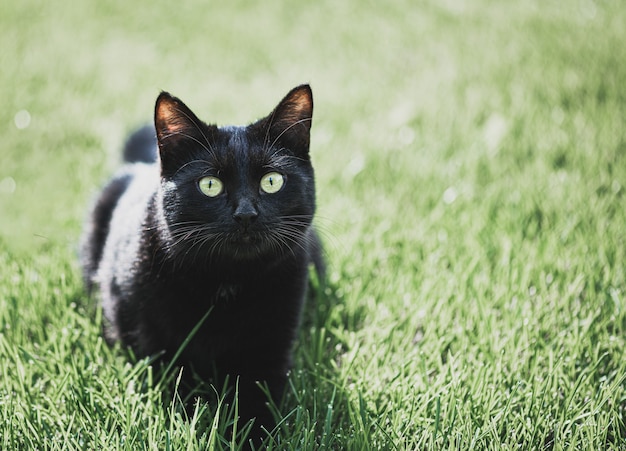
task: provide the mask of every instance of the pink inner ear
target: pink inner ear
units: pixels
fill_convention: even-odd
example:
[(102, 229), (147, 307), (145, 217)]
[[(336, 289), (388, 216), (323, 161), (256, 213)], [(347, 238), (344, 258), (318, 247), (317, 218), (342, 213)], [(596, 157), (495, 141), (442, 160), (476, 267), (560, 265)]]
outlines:
[(285, 119), (290, 120), (294, 122), (300, 120), (310, 117), (312, 107), (310, 98), (304, 90), (300, 90), (293, 93), (289, 100)]
[(182, 132), (185, 127), (185, 122), (180, 118), (182, 112), (175, 102), (167, 101), (161, 101), (158, 107), (157, 116), (157, 127), (159, 132), (163, 133), (174, 134)]
[(299, 116), (302, 116), (304, 112), (308, 113), (311, 109), (311, 105), (309, 96), (302, 90), (294, 93), (292, 100), (293, 104), (293, 109), (294, 109), (293, 113)]

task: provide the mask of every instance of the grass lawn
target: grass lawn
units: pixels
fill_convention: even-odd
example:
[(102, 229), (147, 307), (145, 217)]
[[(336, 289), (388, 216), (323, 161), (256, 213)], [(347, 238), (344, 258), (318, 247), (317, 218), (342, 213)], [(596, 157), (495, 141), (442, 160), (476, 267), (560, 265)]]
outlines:
[(146, 361), (133, 362), (120, 347), (109, 348), (100, 337), (101, 313), (83, 291), (76, 259), (77, 241), (89, 201), (119, 163), (121, 144), (129, 130), (150, 120), (158, 91), (167, 90), (183, 99), (201, 117), (221, 124), (249, 122), (268, 113), (290, 88), (310, 81), (315, 97), (312, 150), (318, 185), (318, 225), (325, 242), (330, 280), (319, 288), (305, 316), (279, 428), (267, 442), (271, 449), (626, 450), (626, 7), (618, 0), (500, 2), (449, 0), (230, 2), (101, 1), (59, 2), (21, 0), (0, 5), (0, 449), (148, 449), (152, 450), (239, 449), (241, 442), (224, 439), (233, 409), (220, 403), (219, 387), (188, 418), (170, 387)]

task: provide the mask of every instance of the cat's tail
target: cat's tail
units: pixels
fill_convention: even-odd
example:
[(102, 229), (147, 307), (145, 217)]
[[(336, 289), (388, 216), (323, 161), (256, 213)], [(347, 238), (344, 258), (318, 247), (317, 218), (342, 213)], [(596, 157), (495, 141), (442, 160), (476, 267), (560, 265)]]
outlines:
[(123, 152), (123, 158), (125, 162), (132, 163), (136, 163), (140, 162), (145, 163), (154, 163), (157, 159), (157, 146), (156, 133), (153, 125), (145, 125), (134, 132), (130, 135), (125, 144)]

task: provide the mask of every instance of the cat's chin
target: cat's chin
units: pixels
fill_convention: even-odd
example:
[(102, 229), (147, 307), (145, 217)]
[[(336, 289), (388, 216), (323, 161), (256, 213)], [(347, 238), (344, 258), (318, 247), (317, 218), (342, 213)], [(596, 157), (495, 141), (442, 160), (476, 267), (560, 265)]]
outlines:
[(238, 244), (233, 244), (228, 253), (221, 254), (223, 258), (234, 263), (243, 263), (258, 264), (255, 262), (271, 260), (273, 255), (274, 254), (265, 247), (251, 244), (247, 244), (237, 243)]
[(293, 250), (289, 249), (285, 240), (278, 240), (270, 234), (257, 232), (240, 232), (234, 234), (229, 237), (227, 245), (221, 248), (221, 255), (234, 261), (247, 262), (262, 261), (266, 263), (273, 260), (282, 260), (285, 254), (292, 254)]
[(268, 244), (268, 242), (265, 237), (257, 234), (249, 233), (238, 233), (238, 234), (231, 236), (229, 240), (229, 254), (236, 260), (249, 260), (266, 256), (272, 252), (271, 248)]
[(259, 241), (259, 238), (249, 233), (241, 233), (231, 239), (231, 243), (232, 242), (237, 245), (251, 245)]

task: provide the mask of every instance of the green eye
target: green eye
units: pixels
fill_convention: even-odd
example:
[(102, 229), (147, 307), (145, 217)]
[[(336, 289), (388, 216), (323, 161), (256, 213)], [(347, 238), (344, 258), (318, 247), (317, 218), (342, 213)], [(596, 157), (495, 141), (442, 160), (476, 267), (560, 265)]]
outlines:
[(262, 177), (260, 184), (261, 190), (268, 194), (272, 194), (277, 193), (281, 189), (285, 182), (284, 176), (279, 173), (275, 172), (270, 172)]
[(212, 176), (208, 176), (200, 179), (198, 183), (198, 187), (203, 194), (209, 197), (215, 197), (222, 193), (223, 189), (223, 184), (220, 179)]

